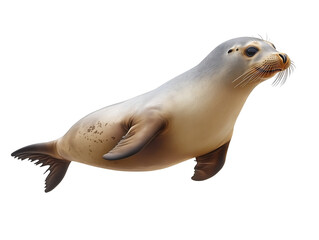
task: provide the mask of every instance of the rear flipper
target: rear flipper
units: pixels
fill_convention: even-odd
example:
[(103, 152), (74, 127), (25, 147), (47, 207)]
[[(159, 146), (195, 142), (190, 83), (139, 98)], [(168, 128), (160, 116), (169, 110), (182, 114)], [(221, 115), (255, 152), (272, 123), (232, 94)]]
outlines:
[(50, 142), (46, 143), (43, 143), (30, 145), (20, 149), (12, 153), (11, 156), (22, 160), (27, 159), (31, 159), (29, 160), (37, 165), (41, 164), (40, 167), (45, 166), (50, 166), (45, 172), (46, 173), (49, 169), (49, 173), (45, 181), (45, 192), (48, 192), (54, 189), (62, 180), (68, 168), (70, 161), (57, 158), (55, 153), (56, 151), (55, 146), (55, 142)]
[(225, 162), (225, 160), (228, 148), (230, 142), (227, 142), (227, 143), (218, 148), (211, 152), (201, 156), (197, 157), (196, 158), (197, 164), (195, 167), (195, 172), (192, 178), (192, 180), (198, 181), (205, 180), (213, 176), (220, 171)]

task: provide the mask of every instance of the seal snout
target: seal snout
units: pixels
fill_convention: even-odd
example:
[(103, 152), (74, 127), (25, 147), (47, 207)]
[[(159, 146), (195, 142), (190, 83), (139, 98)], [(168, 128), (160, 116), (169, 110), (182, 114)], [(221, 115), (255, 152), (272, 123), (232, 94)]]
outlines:
[(278, 55), (279, 57), (280, 63), (281, 61), (280, 65), (282, 66), (282, 70), (283, 70), (287, 69), (290, 65), (290, 61), (291, 63), (290, 59), (287, 54), (283, 53), (279, 53)]
[(281, 54), (283, 53), (279, 54), (279, 55), (281, 58), (284, 64), (287, 62), (287, 55), (285, 54)]

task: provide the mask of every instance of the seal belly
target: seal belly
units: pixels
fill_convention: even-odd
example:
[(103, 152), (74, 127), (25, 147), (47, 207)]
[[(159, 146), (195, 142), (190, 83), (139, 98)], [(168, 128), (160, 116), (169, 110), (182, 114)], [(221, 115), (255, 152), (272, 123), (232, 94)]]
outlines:
[[(126, 171), (148, 171), (166, 168), (197, 156), (202, 155), (222, 145), (230, 139), (231, 135), (224, 138), (220, 138), (217, 130), (214, 135), (211, 133), (207, 135), (207, 131), (203, 129), (203, 135), (195, 135), (190, 131), (184, 131), (185, 126), (179, 123), (179, 119), (172, 120), (169, 128), (154, 139), (138, 153), (127, 158), (116, 160), (107, 160), (103, 159), (103, 155), (113, 149), (126, 133), (122, 127), (120, 122), (113, 122), (102, 120), (100, 115), (99, 119), (85, 119), (73, 126), (65, 136), (57, 141), (57, 149), (60, 155), (65, 159), (107, 169)], [(214, 136), (208, 141), (208, 136)]]
[(121, 129), (119, 124), (106, 124), (100, 120), (88, 128), (83, 126), (73, 126), (65, 136), (57, 141), (57, 152), (65, 159), (103, 168), (125, 171), (146, 171), (159, 169), (171, 166), (187, 159), (187, 156), (183, 156), (170, 147), (170, 141), (165, 133), (159, 136), (138, 153), (130, 157), (112, 161), (103, 159), (103, 155), (105, 154), (115, 147), (119, 141), (126, 133)]

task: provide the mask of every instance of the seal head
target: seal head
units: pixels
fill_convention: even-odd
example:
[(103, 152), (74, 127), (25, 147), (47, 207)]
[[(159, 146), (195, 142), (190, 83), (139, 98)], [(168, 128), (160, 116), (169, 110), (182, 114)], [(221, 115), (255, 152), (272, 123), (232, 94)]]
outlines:
[(274, 82), (274, 85), (283, 84), (292, 71), (294, 66), (287, 54), (276, 51), (275, 45), (268, 41), (263, 40), (256, 38), (242, 37), (233, 39), (232, 39), (223, 43), (217, 47), (203, 60), (202, 64), (210, 68), (215, 70), (215, 73), (221, 70), (223, 74), (228, 76), (232, 80), (234, 87), (256, 86), (261, 82), (272, 77), (278, 73), (277, 77)]

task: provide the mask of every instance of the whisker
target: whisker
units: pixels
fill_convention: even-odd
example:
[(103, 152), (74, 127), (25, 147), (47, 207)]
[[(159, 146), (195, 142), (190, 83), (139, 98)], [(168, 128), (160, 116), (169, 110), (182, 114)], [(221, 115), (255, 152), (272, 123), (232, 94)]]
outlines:
[[(254, 70), (254, 71), (246, 81), (243, 86), (243, 87), (249, 84), (250, 83), (255, 82), (257, 80), (261, 81), (261, 80), (266, 73), (264, 72), (262, 72)], [(268, 71), (268, 67), (264, 64), (259, 67), (267, 70), (265, 71)]]
[(278, 85), (282, 86), (286, 81), (287, 79), (292, 73), (295, 68), (295, 67), (294, 63), (291, 63), (291, 64), (288, 68), (283, 71), (279, 73), (278, 74), (275, 79), (273, 83), (271, 84), (274, 86), (278, 86)]
[(237, 85), (236, 83), (235, 88), (241, 86), (239, 87), (244, 87), (250, 83), (255, 81), (257, 80), (261, 81), (262, 77), (267, 73), (265, 72), (256, 71), (256, 67), (264, 69), (266, 71), (270, 70), (271, 68), (272, 67), (265, 63), (264, 64), (258, 65), (253, 66), (244, 73), (238, 77), (234, 80), (233, 79), (233, 83), (241, 79), (241, 80)]
[(258, 36), (259, 36), (261, 40), (265, 40), (264, 39), (259, 33)]
[(239, 82), (235, 87), (241, 86), (242, 88), (243, 86), (243, 85), (247, 80), (248, 82), (250, 78), (255, 74), (255, 70), (252, 68), (250, 68), (248, 72), (247, 70), (246, 73), (245, 73), (241, 76), (238, 78), (243, 77), (242, 81)]
[(253, 71), (251, 68), (249, 69), (245, 72), (232, 81), (232, 83), (234, 83), (243, 77), (242, 81), (238, 83), (235, 87), (235, 88), (239, 86), (244, 80), (245, 82), (245, 80), (249, 75), (250, 72), (254, 72)]
[(285, 70), (279, 73), (278, 74), (275, 79), (272, 85), (274, 86), (283, 85), (283, 84), (285, 80), (284, 81), (286, 70)]
[(273, 67), (268, 64), (265, 63), (260, 66), (258, 67), (264, 70), (264, 72), (257, 72), (254, 77), (255, 77), (251, 82), (258, 80), (259, 84), (260, 83), (266, 74), (266, 72), (272, 69), (272, 68)]
[[(236, 84), (234, 88), (240, 87), (244, 87), (252, 83), (258, 82), (256, 83), (258, 83), (262, 82), (266, 77), (267, 79), (267, 74), (273, 70), (276, 70), (277, 66), (277, 64), (276, 63), (268, 62), (264, 62), (264, 63), (252, 66), (245, 72), (233, 80), (232, 82)], [(274, 86), (281, 86), (286, 82), (287, 78), (291, 75), (295, 68), (295, 64), (291, 61), (290, 66), (286, 69), (278, 73), (277, 74), (272, 84)], [(260, 71), (256, 70), (260, 68)]]
[(296, 67), (293, 61), (291, 61), (290, 65), (289, 69), (290, 68), (292, 72), (296, 69)]
[(249, 80), (245, 85), (245, 86), (250, 83), (252, 82), (256, 82), (254, 81), (258, 80), (260, 81), (264, 74), (265, 73), (257, 71), (253, 74), (252, 75)]

